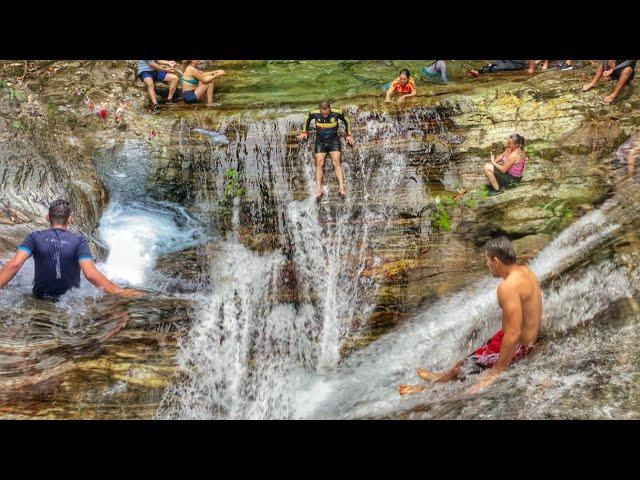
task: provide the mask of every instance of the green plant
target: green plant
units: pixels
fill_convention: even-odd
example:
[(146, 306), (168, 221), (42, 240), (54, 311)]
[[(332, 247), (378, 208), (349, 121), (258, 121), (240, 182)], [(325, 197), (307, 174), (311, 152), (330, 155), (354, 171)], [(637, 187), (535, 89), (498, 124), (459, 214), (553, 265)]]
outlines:
[(9, 89), (11, 99), (14, 100), (14, 99), (21, 103), (25, 101), (27, 97), (26, 93), (20, 90), (12, 88)]
[(24, 128), (24, 126), (20, 120), (16, 120), (12, 123), (12, 127), (16, 129), (20, 130)]
[(567, 204), (565, 200), (559, 199), (555, 199), (539, 207), (543, 210), (549, 211), (553, 213), (553, 217), (549, 221), (543, 231), (548, 234), (556, 232), (570, 223), (574, 217), (574, 213), (571, 207)]
[(232, 199), (236, 197), (240, 197), (244, 196), (245, 192), (244, 188), (240, 187), (240, 177), (238, 171), (234, 169), (228, 169), (225, 175), (226, 182), (224, 188), (223, 199), (224, 203), (229, 203)]
[(435, 222), (440, 230), (448, 231), (452, 231), (452, 220), (450, 215), (445, 206), (441, 204), (437, 205)]

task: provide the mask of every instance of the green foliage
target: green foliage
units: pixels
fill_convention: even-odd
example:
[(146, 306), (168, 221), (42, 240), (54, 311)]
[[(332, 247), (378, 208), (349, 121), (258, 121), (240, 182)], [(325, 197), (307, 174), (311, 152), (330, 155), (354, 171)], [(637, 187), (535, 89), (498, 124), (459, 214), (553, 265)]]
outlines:
[(10, 98), (17, 101), (21, 103), (25, 101), (27, 97), (26, 93), (20, 90), (12, 88), (9, 88)]
[(0, 89), (6, 88), (8, 85), (7, 81), (3, 79), (0, 79)]
[(554, 216), (549, 221), (543, 231), (544, 233), (551, 234), (556, 232), (568, 225), (574, 219), (574, 213), (571, 207), (567, 204), (566, 200), (556, 199), (539, 207), (543, 210), (552, 212)]
[(240, 177), (238, 171), (234, 169), (228, 169), (225, 175), (226, 182), (224, 188), (223, 199), (224, 203), (228, 204), (233, 198), (238, 197), (242, 197), (246, 193), (244, 188), (240, 187)]
[(435, 223), (439, 229), (448, 232), (452, 230), (452, 220), (451, 216), (447, 210), (445, 205), (441, 204), (437, 204), (437, 207), (435, 213)]
[(24, 127), (23, 123), (19, 120), (15, 120), (12, 124), (12, 127), (19, 130), (22, 130)]

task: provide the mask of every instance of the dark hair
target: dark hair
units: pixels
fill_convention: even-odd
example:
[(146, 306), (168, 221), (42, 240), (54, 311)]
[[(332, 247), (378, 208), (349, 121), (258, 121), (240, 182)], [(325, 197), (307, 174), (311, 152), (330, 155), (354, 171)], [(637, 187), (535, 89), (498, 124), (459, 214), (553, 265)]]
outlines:
[(511, 241), (506, 236), (498, 236), (500, 237), (493, 238), (487, 241), (485, 245), (485, 250), (489, 258), (498, 258), (504, 265), (512, 265), (516, 263), (516, 255)]
[(410, 77), (410, 73), (408, 69), (403, 69), (400, 71), (400, 75), (405, 74), (409, 79)]
[(49, 207), (49, 220), (51, 224), (66, 224), (71, 214), (71, 210), (68, 201), (61, 199), (59, 199), (52, 202)]
[(320, 103), (319, 105), (320, 109), (330, 108), (330, 102), (326, 100), (321, 102)]
[(525, 140), (524, 137), (518, 134), (511, 134), (509, 138), (513, 141), (522, 149), (524, 149), (525, 144)]

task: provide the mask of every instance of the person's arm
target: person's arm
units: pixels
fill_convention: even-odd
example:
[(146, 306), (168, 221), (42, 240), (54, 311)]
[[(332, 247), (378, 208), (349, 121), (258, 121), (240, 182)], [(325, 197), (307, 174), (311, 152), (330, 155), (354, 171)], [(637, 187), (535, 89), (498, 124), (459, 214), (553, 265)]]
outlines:
[(156, 60), (157, 63), (164, 66), (170, 67), (172, 68), (176, 66), (176, 62), (174, 61), (160, 60)]
[(143, 293), (133, 289), (125, 289), (118, 286), (105, 277), (97, 268), (92, 259), (84, 259), (80, 261), (80, 267), (86, 279), (95, 286), (108, 294), (116, 294), (125, 297), (135, 297), (144, 295)]
[(24, 250), (21, 247), (16, 253), (13, 258), (8, 261), (3, 267), (0, 271), (0, 289), (4, 288), (5, 285), (11, 281), (21, 268), (25, 262), (30, 256), (30, 253), (28, 253)]
[(635, 64), (636, 60), (626, 60), (624, 61), (611, 70), (612, 73), (616, 71), (621, 70), (629, 66), (633, 66)]
[[(209, 84), (214, 80), (215, 76), (212, 74), (206, 74), (195, 68), (191, 67), (190, 66), (189, 75), (197, 79), (201, 82), (205, 84)], [(185, 73), (186, 75), (186, 70)]]
[(313, 119), (313, 113), (309, 111), (307, 118), (304, 123), (302, 132), (298, 137), (299, 140), (304, 140), (308, 137), (310, 124)]
[(516, 354), (519, 339), (521, 334), (522, 320), (522, 307), (519, 294), (515, 286), (503, 282), (498, 288), (498, 301), (503, 312), (502, 319), (502, 329), (504, 334), (498, 360), (493, 368), (497, 373), (501, 373), (506, 370)]
[[(490, 161), (494, 166), (499, 167), (500, 165), (497, 160), (496, 157), (495, 158), (492, 152), (491, 155)], [(497, 157), (498, 158), (502, 159), (508, 153), (508, 149), (502, 153), (502, 154)]]
[(522, 319), (522, 308), (519, 295), (517, 291), (514, 287), (503, 282), (498, 288), (497, 292), (498, 296), (498, 301), (503, 312), (502, 319), (502, 329), (504, 333), (498, 360), (493, 368), (482, 373), (474, 385), (468, 391), (469, 394), (475, 394), (494, 382), (509, 366), (517, 351), (519, 338), (521, 333)]
[(402, 101), (406, 98), (410, 97), (415, 96), (417, 92), (416, 88), (414, 84), (411, 84), (412, 90), (410, 93), (402, 95), (399, 99), (399, 101)]
[(172, 69), (165, 66), (159, 63), (155, 60), (151, 60), (148, 62), (150, 66), (156, 70), (168, 72), (172, 72)]
[(391, 96), (393, 93), (395, 89), (395, 82), (392, 82), (392, 83), (386, 94), (386, 97), (385, 102), (391, 102)]
[(495, 168), (499, 170), (500, 172), (504, 173), (508, 172), (508, 171), (516, 162), (521, 157), (516, 155), (510, 154), (512, 155), (508, 156), (503, 165), (496, 162), (492, 162)]
[(349, 144), (353, 144), (354, 142), (352, 133), (351, 128), (351, 123), (347, 117), (341, 112), (336, 115), (338, 119), (342, 120), (345, 126), (346, 132), (346, 139)]

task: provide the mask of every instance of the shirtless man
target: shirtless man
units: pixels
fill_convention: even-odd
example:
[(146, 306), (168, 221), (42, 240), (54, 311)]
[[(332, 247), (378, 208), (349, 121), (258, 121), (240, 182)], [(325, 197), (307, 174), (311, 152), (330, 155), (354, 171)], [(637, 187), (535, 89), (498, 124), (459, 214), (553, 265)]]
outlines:
[[(529, 353), (537, 339), (541, 323), (542, 309), (542, 299), (540, 285), (536, 276), (527, 266), (516, 265), (516, 257), (512, 243), (506, 237), (502, 236), (488, 241), (485, 246), (485, 257), (487, 266), (494, 277), (500, 277), (504, 279), (497, 288), (498, 302), (502, 310), (502, 329), (497, 333), (484, 345), (449, 370), (441, 373), (431, 372), (418, 368), (417, 372), (420, 377), (433, 383), (453, 380), (464, 377), (466, 373), (478, 373), (484, 371), (467, 393), (475, 394), (495, 381), (501, 373), (505, 371), (511, 363), (519, 360)], [(399, 385), (399, 393), (403, 395), (422, 391), (426, 387), (422, 385)]]

